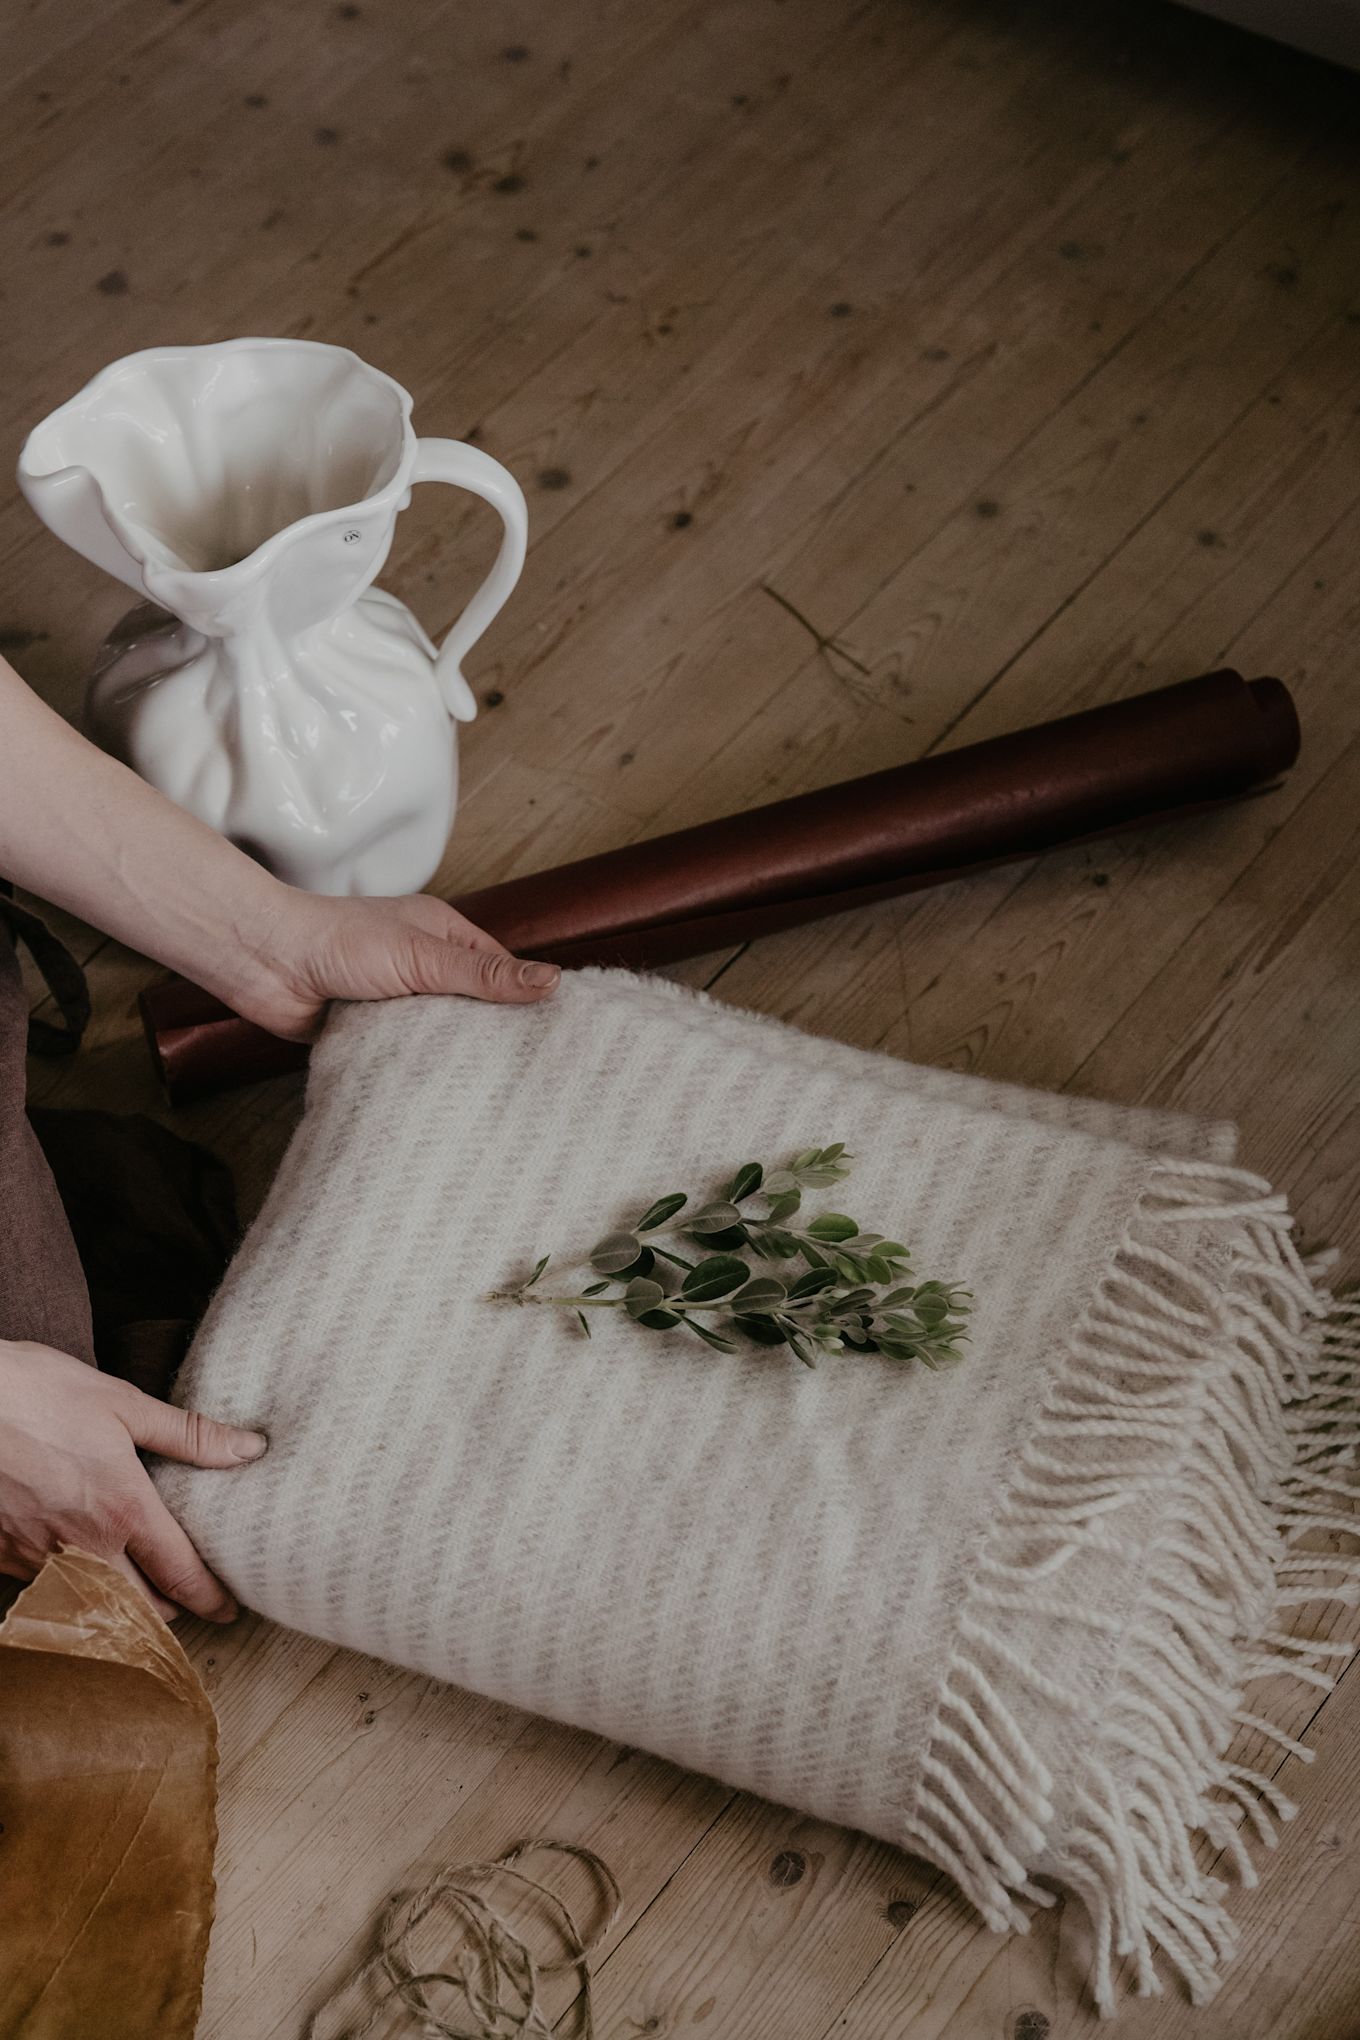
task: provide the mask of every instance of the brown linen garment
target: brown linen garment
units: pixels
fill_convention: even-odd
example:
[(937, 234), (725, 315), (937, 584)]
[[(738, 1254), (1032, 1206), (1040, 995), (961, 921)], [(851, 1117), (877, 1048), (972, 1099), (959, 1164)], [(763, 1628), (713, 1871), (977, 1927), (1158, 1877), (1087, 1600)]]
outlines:
[[(25, 1046), (42, 1055), (67, 1055), (77, 1047), (89, 1007), (81, 969), (36, 917), (0, 894), (0, 1338), (35, 1340), (94, 1364), (161, 1398), (168, 1396), (180, 1361), (238, 1241), (232, 1176), (219, 1158), (140, 1114), (24, 1108)], [(10, 930), (21, 938), (47, 979), (66, 1021), (65, 1028), (30, 1018)]]
[(22, 912), (0, 895), (0, 1339), (37, 1341), (94, 1364), (93, 1332), (89, 1299), (78, 1253), (56, 1185), (25, 1108), (28, 1005), (9, 928)]

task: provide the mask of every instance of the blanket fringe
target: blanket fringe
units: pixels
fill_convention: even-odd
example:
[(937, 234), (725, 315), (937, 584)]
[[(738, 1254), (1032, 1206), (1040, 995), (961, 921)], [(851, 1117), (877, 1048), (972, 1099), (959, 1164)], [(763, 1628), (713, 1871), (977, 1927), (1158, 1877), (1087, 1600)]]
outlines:
[[(1268, 1771), (1228, 1759), (1234, 1729), (1253, 1729), (1281, 1752), (1311, 1761), (1308, 1748), (1243, 1704), (1249, 1681), (1283, 1673), (1325, 1693), (1355, 1646), (1286, 1628), (1288, 1612), (1323, 1602), (1360, 1603), (1360, 1297), (1336, 1302), (1321, 1285), (1332, 1258), (1299, 1259), (1286, 1202), (1263, 1180), (1231, 1166), (1162, 1159), (1026, 1447), (968, 1596), (957, 1652), (942, 1693), (906, 1839), (953, 1877), (992, 1928), (1026, 1930), (1020, 1899), (1052, 1903), (1036, 1876), (1080, 1894), (1093, 1926), (1092, 1995), (1103, 2014), (1116, 2006), (1115, 1964), (1128, 1959), (1140, 1995), (1162, 1990), (1153, 1956), (1162, 1954), (1199, 2005), (1211, 1996), (1236, 1938), (1222, 1882), (1201, 1861), (1219, 1859), (1247, 1887), (1258, 1881), (1246, 1839), (1268, 1850), (1295, 1809)], [(1035, 1661), (1047, 1620), (1060, 1663), (1062, 1634), (1081, 1624), (1101, 1659), (1099, 1687), (1084, 1692)], [(1114, 1553), (1136, 1570), (1131, 1613), (1095, 1603), (1083, 1594), (1082, 1557)], [(1026, 1723), (1055, 1708), (1070, 1723), (1061, 1781), (1041, 1762)]]

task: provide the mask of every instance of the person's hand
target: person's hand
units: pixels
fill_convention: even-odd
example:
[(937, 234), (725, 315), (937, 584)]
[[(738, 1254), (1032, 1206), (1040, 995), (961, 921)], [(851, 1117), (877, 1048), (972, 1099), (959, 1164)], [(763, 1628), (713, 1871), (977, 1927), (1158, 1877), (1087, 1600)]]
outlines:
[(276, 912), (262, 916), (257, 926), (243, 926), (239, 983), (226, 963), (224, 997), (235, 1010), (278, 1036), (303, 1040), (314, 1038), (330, 999), (379, 1000), (415, 994), (459, 994), (498, 1002), (531, 1003), (550, 995), (561, 975), (555, 965), (520, 960), (444, 902), (425, 894), (396, 898), (332, 898), (280, 886)]
[(185, 811), (75, 732), (0, 659), (0, 868), (8, 877), (184, 975), (269, 1031), (293, 1039), (312, 1039), (330, 999), (375, 1000), (419, 993), (462, 995), (525, 1004), (549, 995), (560, 976), (555, 966), (517, 959), (446, 904), (425, 894), (391, 899), (329, 898), (286, 885), (216, 830)]
[(205, 1566), (182, 1528), (166, 1508), (138, 1457), (138, 1447), (195, 1466), (226, 1469), (261, 1457), (266, 1438), (172, 1406), (69, 1356), (31, 1342), (0, 1341), (0, 1573), (32, 1580), (47, 1557), (65, 1543), (104, 1558), (128, 1575), (168, 1620), (184, 1609), (217, 1622), (230, 1622), (238, 1612), (231, 1596)]

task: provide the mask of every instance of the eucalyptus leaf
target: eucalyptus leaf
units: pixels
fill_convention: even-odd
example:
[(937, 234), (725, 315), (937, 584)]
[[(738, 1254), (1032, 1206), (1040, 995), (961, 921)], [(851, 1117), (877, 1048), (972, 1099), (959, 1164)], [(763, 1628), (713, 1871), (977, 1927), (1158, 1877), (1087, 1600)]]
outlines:
[(727, 1188), (725, 1195), (734, 1205), (751, 1195), (761, 1187), (763, 1179), (763, 1169), (760, 1163), (747, 1163), (738, 1171)]
[(826, 1188), (844, 1179), (850, 1172), (852, 1158), (847, 1154), (843, 1144), (838, 1143), (819, 1150), (809, 1150), (794, 1160), (793, 1171), (805, 1188)]
[(615, 1275), (627, 1268), (640, 1256), (640, 1242), (633, 1232), (615, 1232), (602, 1240), (591, 1250), (590, 1263), (601, 1275)]
[(637, 1223), (634, 1229), (638, 1234), (659, 1228), (677, 1213), (688, 1202), (685, 1193), (672, 1193), (657, 1200)]
[(664, 1292), (658, 1283), (643, 1276), (630, 1281), (624, 1293), (624, 1304), (629, 1316), (639, 1318), (664, 1303)]
[(733, 1256), (719, 1255), (702, 1260), (685, 1278), (680, 1293), (686, 1302), (694, 1303), (715, 1301), (731, 1294), (750, 1279), (750, 1269), (745, 1262)]
[(775, 1318), (732, 1318), (732, 1327), (756, 1346), (784, 1346), (788, 1333)]
[(773, 1319), (761, 1316), (733, 1316), (733, 1327), (757, 1345), (776, 1346), (785, 1344), (787, 1335), (783, 1326)]
[(686, 1221), (684, 1230), (701, 1235), (707, 1235), (722, 1232), (740, 1223), (741, 1215), (734, 1204), (729, 1201), (716, 1201), (704, 1207)]
[(815, 1240), (838, 1243), (854, 1239), (858, 1232), (857, 1222), (845, 1215), (837, 1213), (825, 1213), (810, 1222), (806, 1228), (808, 1236)]
[(912, 1361), (918, 1357), (918, 1350), (913, 1343), (886, 1336), (877, 1340), (878, 1350), (887, 1357), (904, 1362)]
[(766, 1311), (782, 1306), (787, 1299), (789, 1293), (784, 1283), (773, 1277), (759, 1276), (744, 1284), (731, 1299), (733, 1310), (750, 1311), (755, 1310)]
[(699, 1243), (711, 1252), (725, 1252), (747, 1250), (751, 1245), (751, 1234), (743, 1223), (720, 1231), (704, 1235)]
[(584, 1311), (577, 1309), (576, 1315), (582, 1331), (588, 1339), (592, 1336), (591, 1328), (587, 1317)]
[(537, 1260), (525, 1286), (532, 1287), (539, 1279), (549, 1264), (551, 1255), (544, 1255)]
[(788, 1291), (790, 1301), (802, 1300), (835, 1286), (837, 1278), (834, 1270), (824, 1266), (809, 1269), (795, 1280)]
[(686, 1322), (689, 1329), (706, 1344), (718, 1351), (729, 1353), (739, 1350), (734, 1341), (691, 1318), (687, 1318)]
[(787, 1334), (787, 1342), (800, 1360), (810, 1369), (814, 1369), (816, 1365), (814, 1354), (803, 1338), (791, 1331)]

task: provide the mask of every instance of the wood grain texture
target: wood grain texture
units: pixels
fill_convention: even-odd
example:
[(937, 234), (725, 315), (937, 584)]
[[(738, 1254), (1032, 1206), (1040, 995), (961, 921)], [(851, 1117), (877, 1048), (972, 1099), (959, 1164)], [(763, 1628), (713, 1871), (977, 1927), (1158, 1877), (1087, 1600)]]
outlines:
[[(1044, 859), (682, 967), (676, 976), (838, 1037), (954, 1068), (1238, 1119), (1247, 1160), (1287, 1187), (1308, 1233), (1360, 1264), (1360, 1145), (1355, 1084), (1360, 953), (1360, 726), (1354, 680), (1360, 590), (1360, 81), (1170, 8), (1018, 0), (510, 0), (100, 0), (12, 0), (0, 39), (3, 422), (7, 445), (104, 361), (138, 346), (267, 330), (349, 343), (410, 386), (424, 430), (473, 437), (516, 470), (531, 495), (533, 541), (522, 587), (473, 663), (483, 714), (463, 736), (464, 804), (440, 885), (465, 888), (1227, 663), (1288, 679), (1304, 715), (1304, 755), (1282, 792), (1227, 814)], [(202, 2040), (286, 2040), (362, 1953), (383, 1897), (437, 1865), (549, 1831), (599, 1848), (620, 1875), (626, 1907), (596, 1965), (603, 2040), (1072, 2040), (1095, 2029), (1080, 1990), (1083, 1928), (1061, 1907), (1022, 1941), (990, 1937), (934, 1872), (875, 1843), (245, 1617), (228, 1633), (187, 1632), (223, 1724), (220, 1890)], [(1175, 1990), (1123, 2014), (1138, 2040), (1353, 2040), (1360, 2031), (1360, 1672), (1329, 1696), (1282, 1690), (1275, 1715), (1320, 1751), (1311, 1769), (1255, 1745), (1302, 1806), (1259, 1888), (1238, 1898), (1244, 1950), (1213, 2007), (1193, 2016)], [(0, 505), (0, 645), (63, 711), (75, 713), (92, 649), (126, 598), (44, 534), (12, 490)], [(90, 966), (98, 1012), (86, 1054), (33, 1072), (36, 1097), (160, 1113), (134, 1010), (151, 966), (63, 916), (56, 921)], [(492, 543), (485, 512), (421, 491), (384, 577), (437, 632), (456, 614)], [(295, 1121), (301, 1087), (286, 1081), (181, 1110), (170, 1123), (222, 1151), (255, 1209)]]

